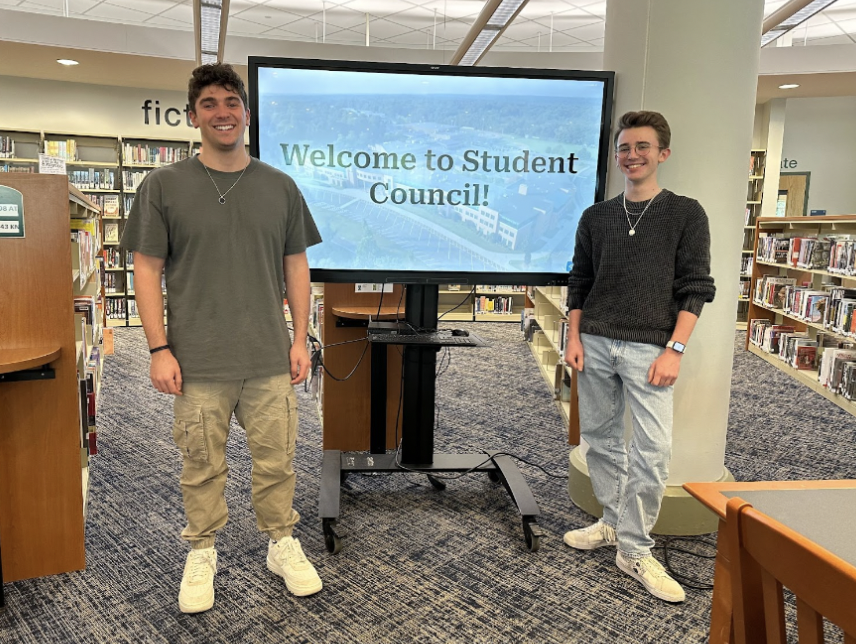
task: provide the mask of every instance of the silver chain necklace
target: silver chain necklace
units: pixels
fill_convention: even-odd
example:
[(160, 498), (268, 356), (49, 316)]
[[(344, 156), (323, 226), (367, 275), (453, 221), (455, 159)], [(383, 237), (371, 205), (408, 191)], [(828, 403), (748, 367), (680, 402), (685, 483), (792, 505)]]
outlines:
[(248, 159), (247, 164), (242, 171), (238, 178), (226, 192), (222, 193), (220, 192), (219, 188), (210, 173), (207, 167), (204, 163), (202, 165), (216, 189), (218, 193), (219, 197), (219, 203), (223, 206), (226, 202), (226, 196), (237, 184), (240, 180), (244, 174), (250, 163), (250, 159)]
[[(647, 210), (660, 193), (659, 191), (655, 196), (651, 198), (643, 210), (638, 215), (635, 224), (631, 223), (630, 216), (630, 212), (627, 207), (626, 202), (626, 194), (622, 192), (623, 205), (627, 219), (627, 222), (630, 228), (628, 235), (633, 237), (636, 233), (636, 228)], [(633, 213), (635, 217), (637, 213)]]

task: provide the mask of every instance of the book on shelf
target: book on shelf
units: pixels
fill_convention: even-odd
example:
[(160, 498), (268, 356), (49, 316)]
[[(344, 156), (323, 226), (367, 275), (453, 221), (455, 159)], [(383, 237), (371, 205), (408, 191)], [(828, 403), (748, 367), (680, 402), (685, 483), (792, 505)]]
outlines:
[(102, 211), (103, 217), (110, 218), (116, 218), (120, 217), (120, 199), (119, 195), (103, 195), (102, 206)]
[(116, 222), (104, 222), (104, 239), (105, 243), (119, 243), (119, 224)]
[(794, 357), (794, 361), (792, 365), (798, 370), (813, 370), (817, 367), (815, 362), (817, 350), (817, 343), (807, 343), (797, 343)]
[(783, 308), (785, 303), (786, 293), (786, 287), (796, 285), (796, 279), (792, 277), (787, 277), (771, 275), (765, 275), (757, 281), (755, 294), (754, 298), (756, 302), (765, 306), (776, 308)]
[(851, 401), (856, 399), (856, 361), (851, 361), (844, 364), (841, 381), (838, 388), (838, 393), (846, 399)]

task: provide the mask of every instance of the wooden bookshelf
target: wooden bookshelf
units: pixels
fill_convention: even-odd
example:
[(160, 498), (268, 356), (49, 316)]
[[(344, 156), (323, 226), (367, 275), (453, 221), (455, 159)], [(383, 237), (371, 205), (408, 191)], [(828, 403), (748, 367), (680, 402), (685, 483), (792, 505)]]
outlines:
[(0, 176), (0, 185), (15, 189), (23, 195), (25, 238), (0, 238), (0, 272), (4, 277), (4, 289), (0, 304), (0, 361), (5, 365), (0, 372), (49, 365), (55, 378), (0, 382), (0, 409), (4, 411), (0, 437), (0, 538), (4, 581), (10, 581), (83, 569), (85, 563), (84, 540), (84, 469), (87, 463), (82, 434), (86, 411), (80, 405), (79, 372), (84, 351), (78, 351), (73, 296), (91, 282), (80, 285), (80, 274), (97, 280), (97, 272), (78, 266), (76, 276), (69, 230), (69, 217), (98, 212), (79, 191), (70, 186), (66, 176), (12, 173)]
[[(830, 271), (824, 268), (811, 268), (795, 266), (791, 263), (774, 262), (759, 256), (759, 241), (766, 235), (778, 235), (784, 237), (812, 237), (821, 238), (856, 234), (856, 215), (813, 217), (759, 217), (756, 222), (756, 227), (751, 296), (748, 309), (748, 319), (768, 319), (774, 324), (789, 324), (797, 331), (804, 332), (813, 338), (822, 333), (856, 344), (856, 334), (839, 332), (824, 323), (812, 322), (791, 311), (765, 304), (754, 297), (757, 282), (766, 276), (784, 276), (795, 277), (798, 284), (804, 284), (818, 290), (824, 283), (856, 288), (856, 274), (849, 275)], [(811, 389), (850, 413), (856, 415), (856, 403), (818, 383), (817, 371), (794, 369), (776, 355), (767, 352), (751, 341), (751, 329), (747, 329), (745, 344), (747, 350), (787, 373)]]

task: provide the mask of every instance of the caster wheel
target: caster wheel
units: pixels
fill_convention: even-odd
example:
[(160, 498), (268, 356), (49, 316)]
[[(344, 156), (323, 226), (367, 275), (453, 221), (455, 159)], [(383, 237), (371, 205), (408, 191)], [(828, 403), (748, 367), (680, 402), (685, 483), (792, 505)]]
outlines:
[(523, 522), (523, 528), (524, 536), (527, 547), (530, 552), (535, 552), (539, 550), (541, 541), (542, 531), (535, 521), (535, 519), (530, 517), (524, 517)]
[(342, 547), (341, 538), (336, 532), (333, 526), (335, 521), (324, 520), (323, 525), (324, 538), (326, 549), (332, 554), (336, 554), (340, 552)]
[(434, 488), (441, 491), (446, 489), (446, 483), (441, 480), (434, 477), (430, 475), (427, 475), (428, 480)]
[(489, 470), (487, 474), (490, 481), (494, 483), (499, 483), (500, 479), (499, 476), (495, 470)]

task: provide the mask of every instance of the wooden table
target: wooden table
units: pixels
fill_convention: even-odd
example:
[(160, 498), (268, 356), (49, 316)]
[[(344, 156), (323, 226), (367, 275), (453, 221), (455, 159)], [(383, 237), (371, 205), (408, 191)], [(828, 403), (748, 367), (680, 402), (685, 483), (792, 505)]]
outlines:
[(719, 482), (687, 483), (683, 485), (685, 490), (719, 516), (719, 522), (709, 643), (717, 644), (733, 642), (731, 571), (726, 534), (726, 505), (730, 498), (738, 496), (751, 504), (757, 509), (816, 542), (840, 557), (856, 564), (856, 541), (851, 537), (856, 526), (856, 480), (817, 480), (813, 481), (752, 482)]

